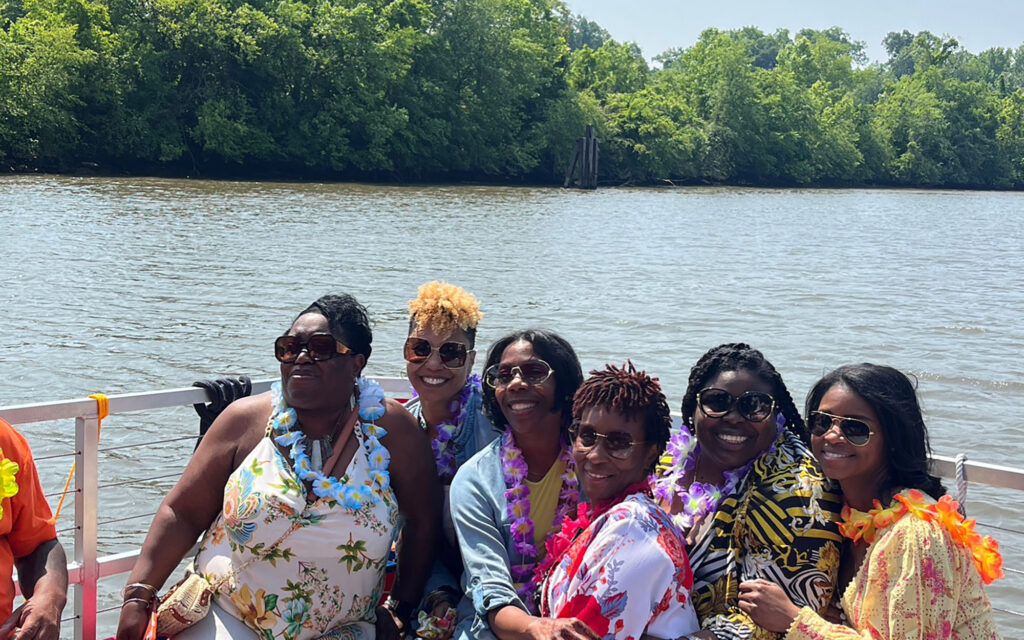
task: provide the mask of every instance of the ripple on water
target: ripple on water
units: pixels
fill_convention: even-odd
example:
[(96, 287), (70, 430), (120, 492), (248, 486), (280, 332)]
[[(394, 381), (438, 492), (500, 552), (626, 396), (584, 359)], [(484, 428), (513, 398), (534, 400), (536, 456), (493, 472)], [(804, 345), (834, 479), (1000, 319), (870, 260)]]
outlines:
[[(1024, 367), (1022, 363), (1024, 291), (1024, 194), (901, 190), (799, 190), (714, 188), (604, 189), (592, 193), (534, 188), (309, 184), (5, 176), (0, 177), (0, 253), (4, 254), (0, 360), (5, 366), (0, 405), (187, 385), (197, 379), (226, 374), (272, 375), (278, 370), (270, 346), (299, 310), (326, 291), (350, 291), (368, 306), (374, 319), (374, 353), (368, 369), (377, 375), (401, 375), (407, 301), (424, 281), (438, 278), (461, 284), (477, 295), (486, 314), (478, 335), (479, 351), (506, 331), (531, 325), (550, 327), (570, 337), (587, 369), (630, 359), (661, 379), (672, 407), (678, 407), (690, 368), (709, 346), (743, 340), (762, 350), (780, 370), (798, 404), (816, 379), (835, 366), (863, 360), (890, 364), (916, 376), (936, 452), (968, 451), (972, 459), (1013, 465), (1024, 446)], [(197, 419), (187, 407), (176, 411), (118, 416), (104, 423), (103, 443), (154, 442), (168, 434), (194, 433)], [(155, 445), (115, 456), (101, 472), (121, 478), (177, 472), (191, 445)], [(156, 481), (106, 496), (105, 511), (128, 516), (137, 500), (156, 502), (171, 482)], [(67, 449), (70, 425), (40, 424), (26, 426), (30, 439), (45, 448)], [(1024, 517), (1001, 508), (983, 515), (1024, 530)], [(47, 488), (63, 486), (64, 463), (46, 469)], [(128, 524), (104, 544), (120, 549), (137, 543), (138, 536), (121, 536)], [(990, 592), (1004, 598), (1013, 593), (997, 583)]]

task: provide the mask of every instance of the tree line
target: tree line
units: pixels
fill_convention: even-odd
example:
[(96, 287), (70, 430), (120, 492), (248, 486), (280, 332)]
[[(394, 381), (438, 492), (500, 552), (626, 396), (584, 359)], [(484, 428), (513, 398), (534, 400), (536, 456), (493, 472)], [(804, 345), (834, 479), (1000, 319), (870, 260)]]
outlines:
[(1024, 187), (1024, 47), (968, 53), (954, 39), (928, 33), (891, 32), (884, 40), (888, 60), (868, 65), (862, 44), (841, 29), (764, 32), (754, 27), (728, 31), (707, 29), (693, 46), (665, 51), (650, 66), (635, 44), (617, 42), (596, 23), (570, 13), (560, 0), (0, 0), (0, 168), (19, 170), (80, 170), (191, 175), (428, 181), (559, 182), (584, 125), (593, 124), (601, 141), (601, 182), (642, 184), (891, 185), (1010, 188)]

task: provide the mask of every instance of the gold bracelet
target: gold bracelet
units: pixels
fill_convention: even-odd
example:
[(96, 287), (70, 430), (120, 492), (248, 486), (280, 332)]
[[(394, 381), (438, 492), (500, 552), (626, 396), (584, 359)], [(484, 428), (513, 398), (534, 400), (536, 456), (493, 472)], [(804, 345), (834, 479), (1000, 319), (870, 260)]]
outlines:
[(123, 601), (121, 608), (123, 608), (127, 605), (131, 603), (140, 603), (145, 605), (147, 610), (148, 610), (152, 607), (154, 599), (137, 598), (133, 597), (134, 598), (128, 598)]
[(126, 598), (130, 589), (145, 589), (150, 593), (151, 599), (157, 597), (158, 591), (156, 587), (145, 583), (138, 582), (127, 584), (121, 591), (121, 597)]

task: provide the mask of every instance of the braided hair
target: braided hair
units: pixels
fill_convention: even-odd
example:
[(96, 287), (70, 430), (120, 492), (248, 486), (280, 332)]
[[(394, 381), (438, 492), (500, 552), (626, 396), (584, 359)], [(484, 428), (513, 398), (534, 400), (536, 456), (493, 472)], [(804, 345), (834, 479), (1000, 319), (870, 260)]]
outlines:
[(607, 364), (604, 370), (593, 370), (576, 392), (572, 407), (573, 419), (579, 421), (585, 409), (597, 406), (602, 406), (617, 412), (630, 420), (642, 418), (644, 426), (644, 438), (647, 443), (657, 445), (659, 455), (664, 452), (670, 434), (671, 420), (669, 406), (656, 378), (652, 378), (644, 371), (637, 371), (630, 360), (620, 368)]
[(781, 376), (761, 352), (744, 343), (726, 343), (713, 348), (706, 352), (691, 369), (687, 387), (681, 406), (684, 423), (693, 432), (693, 415), (697, 408), (697, 394), (703, 390), (712, 378), (725, 371), (747, 371), (757, 376), (770, 385), (777, 407), (786, 420), (785, 427), (806, 444), (810, 446), (810, 437), (806, 426)]

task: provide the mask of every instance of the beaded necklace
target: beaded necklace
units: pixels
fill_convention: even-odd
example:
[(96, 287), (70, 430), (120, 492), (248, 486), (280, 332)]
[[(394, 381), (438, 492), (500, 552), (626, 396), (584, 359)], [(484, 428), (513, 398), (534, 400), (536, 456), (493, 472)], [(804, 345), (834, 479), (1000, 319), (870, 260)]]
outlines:
[(357, 487), (350, 486), (347, 472), (341, 479), (324, 474), (322, 469), (314, 469), (307, 448), (308, 437), (298, 428), (297, 413), (285, 403), (279, 381), (271, 385), (273, 412), (270, 419), (273, 432), (279, 433), (273, 440), (282, 447), (290, 447), (289, 452), (294, 472), (302, 481), (311, 483), (314, 494), (320, 498), (331, 499), (349, 510), (357, 510), (367, 503), (378, 504), (381, 500), (381, 494), (391, 485), (388, 469), (391, 454), (378, 440), (386, 434), (385, 430), (373, 422), (385, 414), (384, 392), (376, 382), (361, 377), (357, 380), (358, 394), (358, 414), (361, 428), (365, 437), (364, 445), (368, 452), (369, 475), (375, 488), (364, 484)]
[(987, 584), (1003, 576), (1002, 561), (997, 542), (989, 536), (982, 537), (975, 529), (975, 520), (965, 520), (959, 505), (950, 495), (943, 495), (938, 502), (928, 504), (923, 492), (917, 489), (911, 489), (896, 495), (888, 508), (883, 508), (879, 500), (873, 500), (874, 508), (865, 513), (844, 504), (839, 531), (855, 543), (862, 540), (868, 544), (873, 543), (882, 531), (910, 513), (925, 521), (934, 522), (946, 530), (955, 544), (969, 551), (983, 581)]
[[(530, 515), (529, 489), (526, 484), (528, 467), (522, 452), (516, 445), (511, 428), (507, 426), (500, 445), (500, 456), (503, 478), (507, 488), (505, 492), (507, 517), (512, 520), (511, 532), (514, 550), (524, 557), (525, 563), (512, 566), (511, 572), (514, 579), (523, 583), (517, 592), (523, 599), (531, 613), (536, 613), (535, 597), (540, 580), (533, 574), (537, 549), (533, 540), (535, 527)], [(563, 518), (580, 500), (579, 486), (574, 463), (567, 446), (562, 446), (558, 459), (565, 463), (559, 496), (552, 529), (548, 536), (559, 530)]]
[[(479, 393), (481, 388), (481, 377), (475, 374), (468, 377), (466, 383), (456, 398), (449, 402), (448, 409), (452, 416), (449, 420), (444, 421), (437, 425), (437, 435), (431, 441), (431, 446), (435, 460), (438, 476), (441, 480), (449, 480), (455, 475), (457, 465), (451, 441), (459, 425), (461, 425), (466, 416), (470, 397), (475, 393)], [(425, 431), (428, 426), (424, 417), (421, 403), (420, 416), (420, 424)]]
[(720, 487), (712, 483), (703, 483), (694, 479), (684, 489), (682, 480), (695, 469), (696, 462), (701, 449), (696, 437), (685, 428), (671, 435), (663, 459), (668, 461), (666, 472), (661, 477), (652, 477), (653, 493), (656, 500), (671, 505), (675, 496), (682, 506), (682, 511), (672, 516), (674, 523), (684, 531), (688, 531), (700, 518), (716, 511), (724, 498), (734, 492), (752, 467), (757, 458), (770, 454), (776, 450), (779, 437), (785, 426), (785, 417), (780, 413), (776, 417), (777, 431), (776, 436), (767, 450), (740, 467), (723, 472), (725, 483)]

